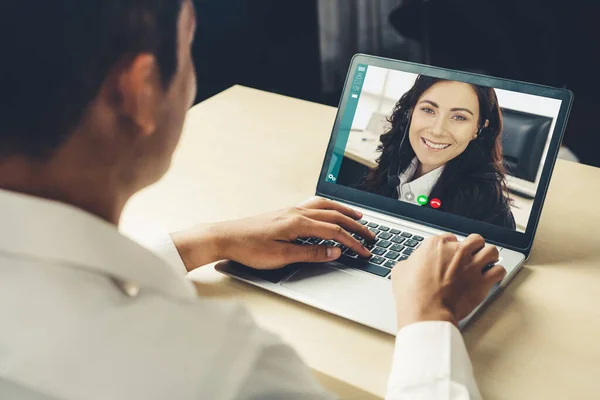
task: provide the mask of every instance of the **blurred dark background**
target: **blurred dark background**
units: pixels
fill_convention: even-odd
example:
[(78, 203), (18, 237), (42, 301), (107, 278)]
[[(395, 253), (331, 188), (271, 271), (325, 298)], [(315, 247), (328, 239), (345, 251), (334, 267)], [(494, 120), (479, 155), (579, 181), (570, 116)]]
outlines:
[(575, 100), (564, 143), (582, 162), (599, 167), (600, 130), (596, 121), (600, 110), (600, 2), (584, 0), (322, 0), (229, 0), (224, 2), (212, 0), (195, 0), (199, 22), (194, 51), (199, 80), (197, 103), (235, 84), (239, 84), (333, 106), (337, 106), (351, 56), (359, 52), (462, 70), (479, 72), (495, 76), (567, 88), (575, 92)]

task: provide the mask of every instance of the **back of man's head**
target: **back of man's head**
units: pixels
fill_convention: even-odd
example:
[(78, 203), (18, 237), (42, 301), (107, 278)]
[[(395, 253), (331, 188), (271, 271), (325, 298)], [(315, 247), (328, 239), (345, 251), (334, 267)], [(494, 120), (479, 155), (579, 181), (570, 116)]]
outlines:
[(96, 96), (105, 78), (120, 60), (141, 53), (152, 53), (156, 58), (163, 85), (168, 85), (177, 68), (177, 26), (183, 0), (1, 0), (0, 8), (0, 157), (18, 155), (39, 159), (46, 158), (64, 142), (80, 121), (90, 103)]

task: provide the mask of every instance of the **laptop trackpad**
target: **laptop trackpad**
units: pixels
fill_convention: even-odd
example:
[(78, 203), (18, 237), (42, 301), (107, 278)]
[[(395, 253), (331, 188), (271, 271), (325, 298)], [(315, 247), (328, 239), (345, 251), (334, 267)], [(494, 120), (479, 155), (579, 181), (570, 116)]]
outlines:
[(309, 297), (317, 301), (316, 307), (321, 306), (329, 311), (353, 320), (373, 326), (389, 326), (392, 332), (395, 328), (395, 310), (391, 283), (388, 279), (379, 278), (363, 272), (354, 270), (347, 270), (341, 265), (337, 268), (327, 265), (302, 264), (298, 271), (281, 284), (284, 287)]

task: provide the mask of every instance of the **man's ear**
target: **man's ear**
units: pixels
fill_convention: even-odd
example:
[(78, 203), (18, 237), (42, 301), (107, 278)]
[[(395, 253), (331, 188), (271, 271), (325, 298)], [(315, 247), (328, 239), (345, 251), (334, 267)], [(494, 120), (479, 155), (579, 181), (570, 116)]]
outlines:
[(147, 136), (152, 135), (156, 129), (158, 112), (162, 96), (162, 90), (157, 62), (155, 57), (150, 54), (139, 54), (116, 72), (116, 89), (120, 100), (118, 105), (121, 116), (131, 122), (136, 128), (137, 133)]

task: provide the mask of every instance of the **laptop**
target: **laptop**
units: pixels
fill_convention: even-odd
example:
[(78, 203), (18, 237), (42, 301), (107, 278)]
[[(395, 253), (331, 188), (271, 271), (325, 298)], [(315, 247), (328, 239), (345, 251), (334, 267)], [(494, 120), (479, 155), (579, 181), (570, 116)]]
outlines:
[[(528, 259), (574, 96), (567, 90), (361, 54), (357, 54), (351, 62), (315, 194), (361, 211), (364, 215), (361, 223), (378, 235), (375, 242), (364, 242), (374, 255), (366, 260), (338, 243), (315, 237), (297, 239), (300, 245), (331, 245), (341, 247), (343, 254), (337, 261), (321, 264), (293, 264), (274, 271), (257, 271), (228, 260), (215, 266), (220, 272), (253, 285), (392, 335), (396, 334), (396, 316), (390, 276), (391, 269), (411, 256), (428, 237), (447, 232), (455, 234), (460, 241), (472, 233), (477, 233), (499, 249), (499, 263), (508, 271), (505, 279), (494, 287), (481, 305), (459, 324), (462, 329), (476, 313), (508, 284)], [(519, 154), (543, 153), (530, 168), (535, 174), (529, 195), (511, 189), (507, 182), (519, 174), (504, 157), (509, 157), (503, 148)]]

